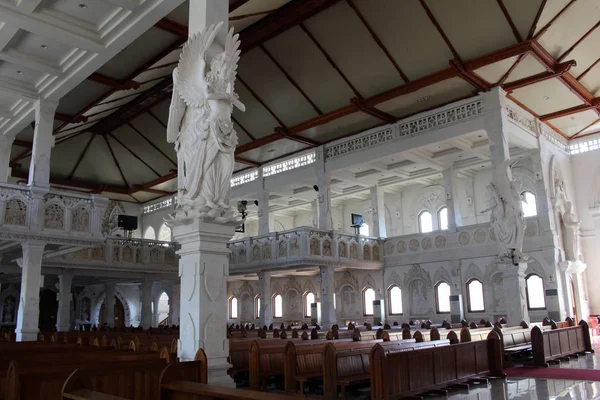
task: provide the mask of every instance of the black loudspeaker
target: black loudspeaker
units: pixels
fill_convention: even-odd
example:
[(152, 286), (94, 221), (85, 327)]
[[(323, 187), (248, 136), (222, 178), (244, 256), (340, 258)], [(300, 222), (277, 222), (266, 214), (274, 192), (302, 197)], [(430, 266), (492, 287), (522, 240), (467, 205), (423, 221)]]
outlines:
[(122, 215), (118, 215), (118, 228), (122, 228), (126, 231), (132, 231), (137, 229), (138, 227), (138, 218), (135, 216)]

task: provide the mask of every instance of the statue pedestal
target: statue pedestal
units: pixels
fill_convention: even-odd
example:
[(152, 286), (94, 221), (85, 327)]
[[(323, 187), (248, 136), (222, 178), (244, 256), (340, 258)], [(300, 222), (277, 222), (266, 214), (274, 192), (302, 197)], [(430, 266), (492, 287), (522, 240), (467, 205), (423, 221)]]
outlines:
[(181, 249), (177, 252), (181, 257), (179, 263), (179, 274), (181, 282), (180, 293), (180, 336), (178, 354), (181, 361), (192, 361), (200, 348), (204, 349), (208, 360), (208, 383), (224, 386), (235, 387), (234, 381), (226, 372), (231, 366), (227, 360), (229, 353), (229, 344), (226, 330), (228, 307), (226, 284), (229, 273), (229, 252), (227, 244), (234, 234), (234, 225), (224, 225), (195, 221), (189, 224), (173, 227), (174, 240), (180, 243)]
[[(583, 274), (587, 267), (587, 265), (578, 259), (577, 261), (563, 261), (558, 263), (559, 268), (563, 276), (561, 276), (564, 286), (564, 295), (566, 300), (566, 304), (570, 304), (567, 310), (567, 316), (574, 318), (577, 321), (582, 319), (586, 320), (589, 315), (589, 307), (588, 302), (586, 299), (586, 289)], [(569, 283), (572, 282), (572, 287)], [(575, 304), (572, 303), (574, 299)]]
[(506, 301), (506, 309), (507, 313), (506, 317), (508, 326), (517, 326), (521, 321), (530, 322), (526, 295), (525, 272), (527, 265), (524, 261), (517, 264), (498, 262), (498, 268), (502, 273), (504, 290)]

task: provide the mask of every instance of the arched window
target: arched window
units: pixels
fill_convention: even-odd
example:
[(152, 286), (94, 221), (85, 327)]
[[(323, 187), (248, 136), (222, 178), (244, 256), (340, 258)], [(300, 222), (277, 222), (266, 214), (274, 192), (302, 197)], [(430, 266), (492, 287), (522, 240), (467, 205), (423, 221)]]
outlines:
[(255, 317), (257, 319), (261, 318), (260, 317), (261, 306), (261, 302), (260, 295), (256, 295), (254, 299)]
[(369, 236), (370, 234), (369, 225), (365, 223), (363, 223), (359, 230), (360, 235)]
[(375, 299), (375, 291), (371, 288), (367, 288), (363, 289), (363, 315), (366, 316), (372, 316), (373, 314), (373, 302)]
[(448, 313), (451, 311), (450, 306), (450, 298), (449, 300), (450, 292), (450, 285), (443, 281), (441, 281), (436, 284), (435, 289), (436, 303), (436, 307), (437, 313)]
[(316, 302), (315, 301), (315, 297), (313, 293), (309, 291), (304, 294), (304, 315), (307, 319), (311, 317), (311, 304)]
[(335, 310), (336, 308), (336, 295), (337, 294), (333, 293), (333, 306)]
[(388, 306), (390, 315), (399, 315), (403, 313), (402, 302), (402, 298), (401, 289), (397, 285), (393, 285), (388, 288)]
[(281, 318), (282, 316), (282, 309), (283, 311), (282, 302), (282, 297), (280, 294), (276, 293), (272, 296), (272, 308), (273, 312), (272, 313), (274, 318)]
[(537, 215), (536, 196), (532, 192), (526, 191), (522, 193), (521, 205), (524, 217), (529, 217)]
[(485, 310), (483, 289), (483, 285), (481, 281), (475, 278), (467, 281), (467, 292), (468, 312), (484, 312)]
[(530, 309), (546, 309), (545, 297), (545, 293), (544, 289), (543, 280), (539, 275), (535, 274), (531, 274), (526, 277), (526, 288), (528, 307)]
[(163, 223), (160, 228), (159, 231), (158, 236), (158, 240), (163, 241), (170, 242), (172, 239), (172, 233), (170, 228), (166, 226), (167, 225)]
[(439, 229), (442, 230), (447, 230), (448, 228), (448, 211), (447, 207), (444, 206), (438, 210), (438, 217)]
[(238, 317), (238, 301), (236, 297), (233, 296), (229, 298), (229, 315), (230, 319), (237, 319)]
[(158, 314), (157, 319), (158, 324), (161, 325), (169, 316), (169, 298), (165, 291), (163, 292), (159, 298), (158, 302), (157, 313)]
[(152, 226), (148, 226), (145, 231), (143, 237), (144, 239), (155, 240), (156, 240), (156, 235), (155, 231)]
[(422, 233), (428, 233), (433, 231), (433, 223), (432, 214), (428, 211), (423, 211), (418, 215), (419, 231)]

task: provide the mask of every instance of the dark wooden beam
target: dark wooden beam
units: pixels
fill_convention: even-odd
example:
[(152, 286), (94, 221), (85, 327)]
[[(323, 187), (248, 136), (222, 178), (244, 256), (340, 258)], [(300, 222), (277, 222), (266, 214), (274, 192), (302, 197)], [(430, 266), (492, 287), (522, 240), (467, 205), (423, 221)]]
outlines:
[(532, 24), (528, 34), (527, 39), (529, 39), (533, 38), (534, 33), (540, 18), (542, 14), (547, 1), (548, 0), (542, 0), (539, 8)]
[(33, 144), (32, 142), (18, 139), (15, 139), (12, 144), (20, 147), (24, 147), (30, 149), (31, 149)]
[(491, 85), (486, 81), (473, 72), (465, 68), (463, 64), (460, 60), (455, 59), (450, 61), (450, 65), (451, 65), (457, 70), (458, 76), (474, 87), (479, 91), (490, 91)]
[(452, 44), (439, 23), (424, 0), (419, 0), (422, 7), (426, 13), (431, 22), (437, 30), (448, 47), (456, 60), (462, 61), (460, 56)]
[(156, 194), (163, 196), (167, 196), (173, 194), (170, 192), (156, 189), (146, 188), (145, 188), (141, 185), (134, 185), (133, 184), (132, 189), (139, 191)]
[(539, 116), (539, 119), (544, 122), (549, 120), (563, 117), (582, 112), (589, 110), (597, 109), (600, 105), (600, 97), (595, 99), (589, 104), (585, 104), (568, 108), (551, 113)]
[(313, 147), (319, 146), (321, 143), (312, 140), (301, 136), (299, 135), (290, 135), (285, 129), (281, 127), (277, 127), (276, 129), (275, 127), (275, 132), (280, 133), (281, 137), (287, 139)]
[(134, 80), (120, 80), (106, 76), (97, 72), (95, 72), (88, 76), (87, 79), (113, 88), (122, 90), (137, 89), (140, 87), (140, 83)]
[(250, 0), (234, 0), (230, 2), (229, 7), (229, 11), (230, 13), (236, 10), (248, 2)]
[(507, 84), (503, 85), (504, 90), (510, 91), (527, 86), (541, 82), (546, 80), (556, 78), (561, 76), (567, 72), (571, 67), (576, 65), (575, 60), (571, 60), (560, 64), (558, 64), (554, 67), (554, 71), (550, 72), (545, 72), (511, 82)]
[(275, 114), (272, 110), (252, 88), (243, 80), (239, 74), (238, 73), (237, 80), (238, 81), (245, 86), (248, 91), (265, 109), (277, 122), (280, 126), (285, 126), (284, 122)]
[(346, 0), (349, 5), (354, 11), (363, 24), (370, 34), (373, 39), (383, 52), (405, 82), (409, 81), (408, 77), (404, 73), (391, 54), (380, 39), (373, 29), (364, 16), (356, 6), (353, 0)]
[[(105, 185), (98, 183), (94, 183), (83, 181), (66, 179), (53, 177), (51, 175), (50, 179), (50, 183), (54, 185), (64, 186), (77, 188), (84, 189), (91, 191), (94, 193), (108, 192), (118, 194), (122, 194), (127, 195), (131, 191), (127, 188), (114, 186)], [(26, 172), (19, 170), (13, 170), (11, 175), (16, 178), (21, 179), (28, 179), (28, 175)]]
[(166, 18), (163, 18), (157, 22), (154, 26), (157, 28), (174, 35), (183, 38), (187, 40), (188, 36), (188, 27)]
[[(177, 163), (173, 160), (157, 146), (144, 135), (140, 130), (135, 127), (132, 123), (128, 122), (127, 125), (135, 132), (140, 136), (152, 147), (157, 151), (172, 164), (176, 167), (177, 167)], [(152, 116), (156, 118), (152, 113), (150, 113)]]
[(57, 112), (56, 112), (54, 116), (55, 120), (72, 124), (80, 123), (84, 123), (88, 121), (88, 117), (86, 116), (81, 115), (73, 116), (69, 116), (65, 114)]
[(508, 23), (509, 24), (517, 42), (521, 42), (523, 40), (510, 14), (506, 8), (502, 0), (497, 0), (497, 2)]
[(70, 181), (73, 177), (77, 169), (84, 157), (92, 142), (96, 137), (95, 135), (90, 135), (90, 138), (83, 150), (80, 154), (75, 164), (68, 177)]
[(510, 68), (507, 71), (500, 79), (495, 85), (496, 86), (502, 85), (508, 78), (510, 75), (514, 70), (527, 55), (529, 53), (525, 53), (525, 54), (520, 55)]
[(587, 68), (579, 75), (576, 78), (576, 80), (580, 80), (592, 69), (600, 62), (600, 58), (599, 58), (596, 60)]
[(557, 62), (561, 62), (567, 56), (582, 42), (600, 26), (600, 21), (599, 21), (580, 38), (568, 49), (560, 56), (558, 57)]
[(107, 133), (109, 134), (105, 135), (105, 139), (107, 135), (111, 137), (112, 138), (128, 151), (132, 156), (141, 162), (156, 175), (159, 177), (162, 175), (159, 173), (151, 166), (134, 152), (120, 140), (111, 133)]
[(121, 167), (108, 140), (106, 135), (102, 135), (109, 149), (111, 155), (115, 164), (117, 167), (120, 174), (125, 185), (125, 186), (129, 187), (130, 186), (127, 181), (125, 177)]
[(228, 21), (236, 21), (241, 20), (252, 17), (258, 16), (271, 14), (277, 11), (277, 9), (270, 9), (272, 10), (268, 10), (257, 12), (245, 14), (229, 17)]
[(581, 134), (583, 132), (599, 122), (600, 122), (600, 119), (596, 119), (598, 120), (595, 120), (591, 123), (589, 124), (585, 127), (580, 130), (570, 138), (571, 140), (575, 138)]
[(369, 115), (388, 123), (393, 123), (397, 121), (397, 118), (392, 115), (382, 111), (374, 107), (366, 105), (364, 99), (360, 99), (355, 97), (351, 99), (351, 103), (356, 105), (362, 112)]
[(235, 160), (236, 162), (254, 167), (258, 167), (260, 165), (257, 163), (244, 158), (238, 157), (236, 155)]
[(256, 140), (256, 138), (240, 123), (232, 114), (232, 121), (240, 127), (243, 131), (251, 140), (252, 141)]
[(555, 21), (563, 15), (577, 0), (572, 0), (564, 7), (546, 24), (534, 37), (535, 39), (539, 39), (552, 25)]

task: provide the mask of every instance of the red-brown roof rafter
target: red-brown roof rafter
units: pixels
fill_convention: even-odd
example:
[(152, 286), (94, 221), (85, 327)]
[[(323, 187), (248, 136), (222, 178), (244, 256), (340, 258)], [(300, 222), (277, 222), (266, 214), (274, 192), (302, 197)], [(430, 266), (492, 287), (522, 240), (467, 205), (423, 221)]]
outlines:
[(142, 91), (136, 91), (135, 93), (131, 93), (129, 94), (115, 99), (109, 100), (95, 104), (96, 108), (98, 106), (109, 104), (110, 104), (121, 101), (127, 98), (131, 97), (138, 96), (146, 91), (146, 90)]
[(166, 68), (177, 65), (179, 61), (173, 61), (175, 62), (171, 62), (163, 64), (162, 64), (146, 69), (146, 72), (149, 71)]
[(439, 23), (424, 0), (419, 0), (420, 3), (427, 15), (431, 22), (435, 27), (450, 50), (456, 60), (461, 61), (461, 57), (455, 49)]
[(177, 167), (177, 163), (173, 160), (163, 151), (157, 146), (149, 139), (138, 129), (130, 122), (126, 123), (130, 128), (131, 129), (144, 139), (149, 145), (157, 151), (172, 164), (176, 167)]
[(15, 139), (12, 144), (21, 147), (23, 147), (31, 149), (33, 144), (32, 142), (18, 139)]
[(54, 116), (54, 119), (59, 121), (68, 123), (73, 124), (84, 122), (87, 122), (88, 118), (87, 116), (76, 116), (72, 117), (62, 113), (57, 112)]
[(503, 84), (508, 78), (510, 75), (520, 63), (529, 53), (523, 53), (525, 54), (521, 54), (513, 64), (507, 71), (494, 86), (498, 86)]
[(236, 155), (235, 160), (236, 162), (254, 167), (258, 167), (259, 165), (259, 164), (255, 162), (244, 158), (238, 157)]
[(474, 72), (466, 69), (461, 61), (456, 59), (454, 59), (449, 62), (457, 71), (458, 75), (464, 80), (480, 91), (489, 91), (492, 85), (489, 83)]
[(537, 12), (535, 17), (528, 34), (527, 39), (529, 39), (533, 38), (534, 33), (540, 18), (542, 14), (547, 1), (548, 0), (542, 0), (539, 8)]
[(275, 132), (280, 134), (282, 138), (288, 139), (300, 143), (314, 147), (319, 146), (321, 143), (312, 140), (298, 135), (290, 135), (287, 130), (281, 127), (276, 127)]
[(591, 110), (597, 110), (600, 106), (600, 97), (592, 99), (591, 104), (585, 104), (576, 106), (561, 110), (551, 113), (539, 116), (539, 119), (544, 122), (553, 119), (559, 118), (586, 111)]
[(352, 90), (356, 97), (362, 98), (362, 96), (355, 87), (341, 70), (339, 67), (329, 55), (326, 51), (317, 40), (314, 36), (303, 23), (300, 23), (299, 26), (311, 40), (315, 46), (316, 46), (326, 59), (328, 62), (336, 71), (345, 82), (351, 90)]
[(599, 58), (595, 61), (578, 76), (575, 78), (579, 81), (580, 80), (592, 69), (600, 62), (600, 58)]
[(153, 26), (164, 31), (172, 34), (181, 38), (187, 39), (188, 35), (188, 26), (183, 25), (176, 22), (167, 18), (163, 18), (157, 22), (157, 23)]
[(241, 84), (245, 86), (248, 91), (265, 109), (277, 122), (279, 125), (285, 128), (286, 126), (284, 123), (271, 109), (256, 93), (241, 77), (238, 73), (237, 79)]
[(585, 127), (578, 131), (578, 132), (571, 136), (571, 140), (575, 138), (583, 132), (599, 122), (600, 122), (600, 119), (598, 119), (589, 124)]
[(544, 72), (531, 76), (514, 81), (507, 84), (503, 85), (503, 89), (508, 92), (527, 86), (541, 82), (546, 80), (560, 77), (564, 74), (568, 72), (571, 67), (576, 65), (575, 60), (570, 60), (562, 63), (557, 64), (553, 67), (553, 71), (548, 72)]
[(392, 64), (399, 74), (404, 81), (404, 82), (408, 82), (410, 80), (408, 78), (397, 63), (373, 29), (364, 16), (356, 6), (353, 0), (346, 0), (348, 4), (354, 11), (363, 24), (370, 34), (373, 39), (383, 52)]
[(232, 121), (239, 126), (242, 130), (251, 140), (252, 141), (253, 141), (257, 139), (239, 122), (232, 114)]
[(364, 113), (370, 115), (383, 121), (387, 123), (395, 123), (398, 119), (394, 116), (378, 109), (372, 106), (366, 106), (364, 99), (355, 97), (351, 99), (351, 103), (355, 105)]
[(90, 135), (90, 138), (86, 144), (84, 148), (78, 157), (78, 158), (67, 179), (71, 180), (73, 177), (78, 167), (83, 159), (89, 148), (92, 142), (96, 137), (95, 135)]
[(270, 9), (272, 10), (268, 10), (257, 12), (245, 14), (240, 15), (231, 17), (228, 18), (229, 21), (236, 21), (241, 20), (252, 17), (258, 16), (271, 14), (277, 11), (277, 9)]
[[(129, 194), (130, 190), (122, 187), (97, 184), (81, 181), (64, 179), (62, 178), (50, 177), (50, 183), (54, 185), (64, 186), (85, 189), (92, 191), (92, 193), (100, 193), (105, 191), (117, 194), (122, 194), (126, 195)], [(12, 172), (12, 176), (16, 178), (25, 179), (29, 178), (27, 172), (14, 170)]]
[(600, 26), (600, 21), (599, 21), (591, 28), (579, 39), (568, 49), (561, 55), (558, 57), (557, 62), (561, 62), (567, 56), (582, 42), (592, 33)]
[(569, 9), (576, 1), (577, 0), (572, 0), (564, 7), (546, 24), (533, 38), (537, 40), (538, 39), (551, 27), (553, 23), (565, 13), (569, 10)]
[(140, 82), (133, 80), (120, 80), (95, 72), (86, 78), (89, 80), (113, 88), (122, 90), (137, 89), (140, 87)]
[(502, 0), (497, 0), (497, 2), (508, 23), (509, 24), (517, 42), (521, 42), (523, 40), (513, 20), (505, 6)]
[(172, 194), (172, 192), (170, 192), (162, 190), (147, 188), (145, 188), (141, 185), (133, 185), (132, 188), (141, 191), (156, 194), (163, 196), (167, 196)]
[(110, 144), (106, 135), (102, 135), (107, 145), (113, 160), (117, 168), (126, 187), (130, 187), (125, 177), (121, 167), (115, 155), (111, 145)]
[(277, 67), (283, 74), (287, 79), (300, 93), (305, 99), (312, 107), (318, 115), (322, 115), (323, 113), (319, 108), (309, 97), (299, 85), (289, 74), (283, 67), (267, 49), (264, 45), (260, 45), (260, 48), (267, 56)]
[(105, 135), (102, 135), (106, 138), (107, 135), (111, 137), (112, 138), (123, 147), (132, 155), (138, 160), (141, 162), (156, 175), (159, 177), (162, 175), (158, 172), (150, 165), (139, 156), (127, 146), (124, 143), (111, 133), (110, 132)]
[[(507, 94), (507, 98), (511, 100), (516, 104), (528, 112), (535, 117), (539, 119), (540, 117), (539, 115), (509, 94)], [(546, 125), (552, 129), (558, 134), (564, 138), (568, 141), (570, 139), (566, 135), (551, 124), (547, 122), (546, 121)]]
[(230, 2), (229, 7), (229, 11), (230, 13), (236, 10), (248, 2), (250, 0), (234, 0)]

